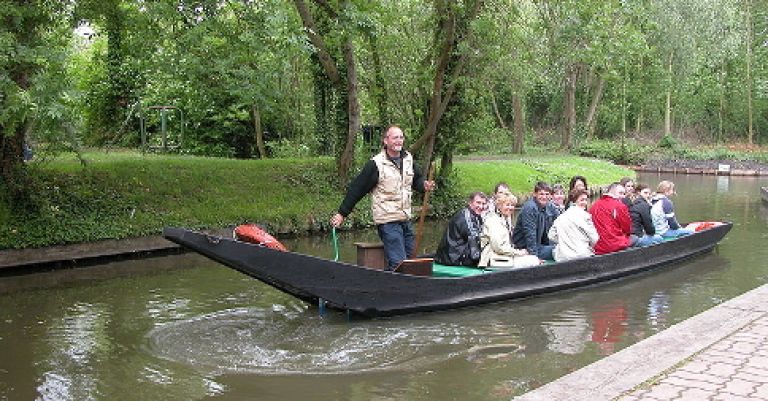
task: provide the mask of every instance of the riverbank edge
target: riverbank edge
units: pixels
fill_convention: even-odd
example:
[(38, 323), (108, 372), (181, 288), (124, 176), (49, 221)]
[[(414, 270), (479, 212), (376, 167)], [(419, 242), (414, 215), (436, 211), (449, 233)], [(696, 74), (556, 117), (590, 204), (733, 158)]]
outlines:
[(768, 295), (768, 283), (727, 301), (670, 327), (629, 347), (527, 393), (512, 399), (516, 401), (557, 401), (576, 400), (605, 401), (616, 400), (634, 390), (646, 386), (653, 386), (657, 378), (678, 368), (692, 357), (706, 350), (722, 340), (734, 335), (740, 330), (759, 319), (768, 319), (768, 305), (764, 301)]
[[(180, 248), (180, 246), (160, 236), (146, 236), (124, 239), (113, 239), (84, 243), (62, 245), (38, 248), (0, 250), (0, 269), (20, 268), (86, 261), (115, 257), (144, 256)], [(202, 230), (209, 234), (219, 236), (232, 236), (232, 227), (212, 230)]]

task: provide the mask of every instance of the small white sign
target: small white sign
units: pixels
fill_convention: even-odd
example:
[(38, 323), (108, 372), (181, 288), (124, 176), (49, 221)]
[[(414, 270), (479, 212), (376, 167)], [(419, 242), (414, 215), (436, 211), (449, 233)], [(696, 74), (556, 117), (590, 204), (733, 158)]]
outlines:
[(727, 164), (718, 164), (718, 172), (730, 172), (730, 170), (731, 166)]

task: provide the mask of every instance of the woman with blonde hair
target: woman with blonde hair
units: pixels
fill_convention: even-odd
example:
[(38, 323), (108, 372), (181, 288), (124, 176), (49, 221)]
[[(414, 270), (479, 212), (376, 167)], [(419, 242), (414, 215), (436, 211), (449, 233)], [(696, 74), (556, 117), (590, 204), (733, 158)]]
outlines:
[(512, 232), (514, 225), (512, 219), (513, 210), (517, 203), (517, 199), (514, 195), (501, 193), (495, 199), (496, 212), (490, 214), (485, 218), (481, 235), (481, 241), (482, 253), (478, 267), (498, 267), (519, 268), (537, 266), (542, 262), (534, 255), (529, 255), (526, 249), (515, 249), (512, 242)]
[(675, 216), (674, 206), (669, 197), (675, 193), (674, 187), (674, 183), (670, 181), (664, 180), (658, 184), (656, 193), (651, 200), (651, 217), (656, 233), (664, 237), (677, 237), (692, 234), (694, 231), (690, 229), (681, 227)]

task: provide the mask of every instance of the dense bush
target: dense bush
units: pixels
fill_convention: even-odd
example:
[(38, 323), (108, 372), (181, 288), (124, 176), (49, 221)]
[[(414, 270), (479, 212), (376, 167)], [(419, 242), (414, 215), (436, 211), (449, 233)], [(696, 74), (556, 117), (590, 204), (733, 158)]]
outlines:
[(623, 141), (618, 142), (614, 141), (599, 140), (597, 141), (585, 142), (575, 149), (575, 153), (581, 156), (598, 158), (612, 161), (619, 164), (626, 165), (634, 165), (641, 164), (654, 151), (654, 147), (630, 143)]

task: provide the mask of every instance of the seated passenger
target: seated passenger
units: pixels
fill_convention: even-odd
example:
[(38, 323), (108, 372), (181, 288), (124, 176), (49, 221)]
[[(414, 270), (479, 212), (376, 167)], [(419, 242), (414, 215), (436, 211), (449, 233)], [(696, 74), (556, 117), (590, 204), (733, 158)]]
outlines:
[(526, 249), (529, 254), (535, 255), (540, 259), (549, 260), (553, 260), (552, 250), (555, 247), (549, 243), (548, 232), (559, 213), (553, 204), (549, 201), (551, 190), (550, 186), (546, 183), (542, 182), (537, 182), (532, 196), (529, 200), (525, 202), (519, 215), (513, 233), (513, 241), (515, 248)]
[(525, 249), (515, 249), (512, 244), (513, 221), (512, 215), (518, 199), (512, 194), (499, 194), (495, 200), (495, 212), (487, 215), (484, 221), (481, 237), (482, 252), (479, 266), (505, 267), (518, 268), (529, 267), (538, 265), (542, 262), (535, 255), (529, 255)]
[[(480, 259), (480, 235), (483, 224), (482, 216), (486, 208), (486, 196), (481, 192), (475, 192), (469, 196), (466, 207), (461, 209), (452, 217), (447, 226), (434, 258), (435, 262), (443, 265), (454, 266), (477, 266)], [(474, 253), (473, 251), (471, 241), (474, 245)]]
[(574, 259), (588, 257), (594, 255), (594, 247), (599, 238), (590, 214), (586, 211), (589, 201), (587, 191), (582, 189), (573, 189), (569, 195), (569, 200), (573, 205), (556, 219), (548, 234), (550, 241), (556, 244), (553, 252), (554, 260), (558, 262)]
[(556, 184), (552, 186), (552, 200), (553, 205), (557, 208), (560, 213), (564, 212), (566, 208), (566, 199), (567, 195), (566, 195), (564, 187), (560, 184)]
[(657, 188), (657, 193), (651, 198), (651, 216), (657, 234), (663, 237), (675, 237), (692, 234), (693, 230), (681, 227), (675, 216), (674, 206), (669, 196), (675, 194), (673, 181), (660, 181)]
[[(577, 175), (572, 177), (569, 183), (568, 193), (575, 189), (579, 189), (586, 190), (588, 194), (590, 193), (587, 185), (587, 179), (583, 176)], [(567, 202), (566, 209), (573, 205), (571, 202)]]
[(578, 175), (572, 177), (569, 183), (569, 192), (575, 189), (581, 189), (586, 190), (589, 194), (589, 191), (587, 181), (585, 177)]
[(648, 186), (644, 184), (637, 184), (636, 191), (638, 195), (632, 204), (629, 209), (632, 222), (632, 234), (638, 237), (638, 241), (635, 246), (642, 247), (658, 243), (663, 242), (663, 238), (656, 233), (651, 216), (651, 206), (650, 201), (652, 197), (652, 192)]
[(637, 194), (635, 188), (635, 183), (633, 179), (629, 177), (623, 177), (619, 182), (625, 189), (626, 193), (625, 198), (622, 200), (629, 209), (637, 198)]
[(599, 236), (599, 239), (594, 248), (597, 255), (619, 251), (634, 245), (637, 241), (637, 237), (631, 234), (631, 220), (628, 208), (622, 201), (625, 195), (625, 189), (617, 181), (609, 186), (607, 193), (603, 194), (600, 199), (593, 203), (590, 212), (594, 224)]
[(494, 189), (493, 198), (489, 200), (488, 205), (487, 213), (489, 214), (497, 212), (495, 208), (495, 200), (499, 196), (503, 194), (510, 195), (511, 193), (510, 189), (507, 183), (503, 182), (498, 182)]

